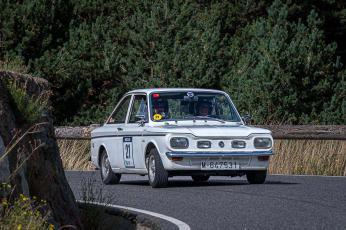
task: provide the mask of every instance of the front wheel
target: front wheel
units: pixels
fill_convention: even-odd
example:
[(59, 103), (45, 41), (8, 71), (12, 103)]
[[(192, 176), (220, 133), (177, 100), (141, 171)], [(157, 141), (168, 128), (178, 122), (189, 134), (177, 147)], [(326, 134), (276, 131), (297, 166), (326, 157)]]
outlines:
[(111, 168), (111, 167), (107, 153), (104, 149), (103, 152), (101, 154), (101, 162), (100, 166), (101, 172), (101, 178), (104, 184), (118, 184), (121, 178), (121, 174), (114, 173)]
[(157, 150), (158, 149), (152, 149), (149, 154), (147, 158), (147, 164), (148, 174), (149, 184), (154, 188), (158, 188), (167, 187), (168, 181), (168, 174), (166, 170), (164, 168), (161, 159)]
[(265, 170), (263, 171), (252, 171), (246, 172), (246, 176), (249, 183), (252, 184), (262, 184), (264, 183), (266, 179), (267, 171)]

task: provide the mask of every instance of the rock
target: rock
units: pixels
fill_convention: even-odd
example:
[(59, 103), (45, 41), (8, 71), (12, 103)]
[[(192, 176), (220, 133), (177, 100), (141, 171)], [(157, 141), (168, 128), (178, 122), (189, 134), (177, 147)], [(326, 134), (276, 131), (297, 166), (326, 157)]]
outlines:
[[(0, 156), (4, 154), (4, 145), (10, 152), (6, 158), (0, 162), (0, 177), (1, 181), (9, 180), (12, 185), (15, 186), (15, 195), (22, 193), (38, 197), (47, 201), (53, 219), (52, 222), (60, 226), (73, 225), (78, 229), (82, 229), (79, 211), (72, 191), (70, 188), (64, 173), (55, 137), (51, 113), (47, 110), (39, 120), (37, 125), (23, 123), (10, 95), (6, 83), (9, 79), (17, 82), (25, 91), (30, 97), (41, 95), (42, 92), (49, 92), (48, 81), (38, 78), (33, 78), (27, 75), (21, 75), (10, 72), (0, 72)], [(13, 144), (20, 139), (16, 145)]]
[(10, 175), (9, 164), (7, 156), (3, 156), (5, 152), (5, 146), (3, 142), (1, 135), (0, 138), (0, 159), (3, 159), (0, 162), (0, 181), (6, 181), (7, 179)]

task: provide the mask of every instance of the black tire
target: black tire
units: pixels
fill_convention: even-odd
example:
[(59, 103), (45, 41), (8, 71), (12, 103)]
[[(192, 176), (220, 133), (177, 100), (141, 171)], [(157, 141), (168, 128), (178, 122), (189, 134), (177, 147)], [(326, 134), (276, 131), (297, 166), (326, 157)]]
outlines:
[(251, 184), (263, 184), (265, 182), (267, 174), (267, 171), (265, 170), (263, 171), (252, 171), (246, 172), (247, 181)]
[(108, 157), (106, 150), (103, 150), (100, 156), (100, 168), (101, 178), (104, 184), (118, 184), (121, 178), (121, 174), (115, 173), (112, 170), (109, 162)]
[(193, 175), (195, 176), (191, 176), (194, 182), (205, 182), (209, 180), (210, 176), (204, 175)]
[(152, 149), (148, 155), (146, 160), (148, 173), (149, 184), (154, 188), (160, 188), (167, 187), (168, 181), (168, 173), (164, 168), (160, 157), (158, 152), (156, 148)]

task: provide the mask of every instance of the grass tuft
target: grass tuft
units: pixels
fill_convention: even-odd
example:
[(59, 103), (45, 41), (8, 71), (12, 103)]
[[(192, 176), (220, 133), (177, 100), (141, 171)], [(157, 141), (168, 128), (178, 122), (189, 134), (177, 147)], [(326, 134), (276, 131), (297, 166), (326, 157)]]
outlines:
[(11, 97), (21, 116), (27, 123), (32, 124), (38, 121), (41, 117), (43, 113), (46, 109), (47, 108), (49, 95), (46, 93), (41, 93), (40, 95), (36, 97), (27, 95), (27, 94), (26, 90), (22, 87), (21, 87), (19, 83), (18, 83), (14, 81), (8, 83), (8, 87)]
[(15, 57), (5, 56), (6, 57), (2, 60), (0, 60), (0, 71), (9, 71), (17, 73), (26, 74), (29, 72), (28, 67), (25, 65), (23, 60), (19, 57)]

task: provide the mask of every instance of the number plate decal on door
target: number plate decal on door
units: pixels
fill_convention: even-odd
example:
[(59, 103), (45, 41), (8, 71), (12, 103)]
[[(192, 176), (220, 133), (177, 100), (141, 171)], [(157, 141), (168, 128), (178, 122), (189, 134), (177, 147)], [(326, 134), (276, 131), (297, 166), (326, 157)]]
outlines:
[(124, 166), (127, 168), (133, 168), (135, 167), (134, 163), (133, 154), (133, 146), (132, 137), (123, 137), (123, 152)]

